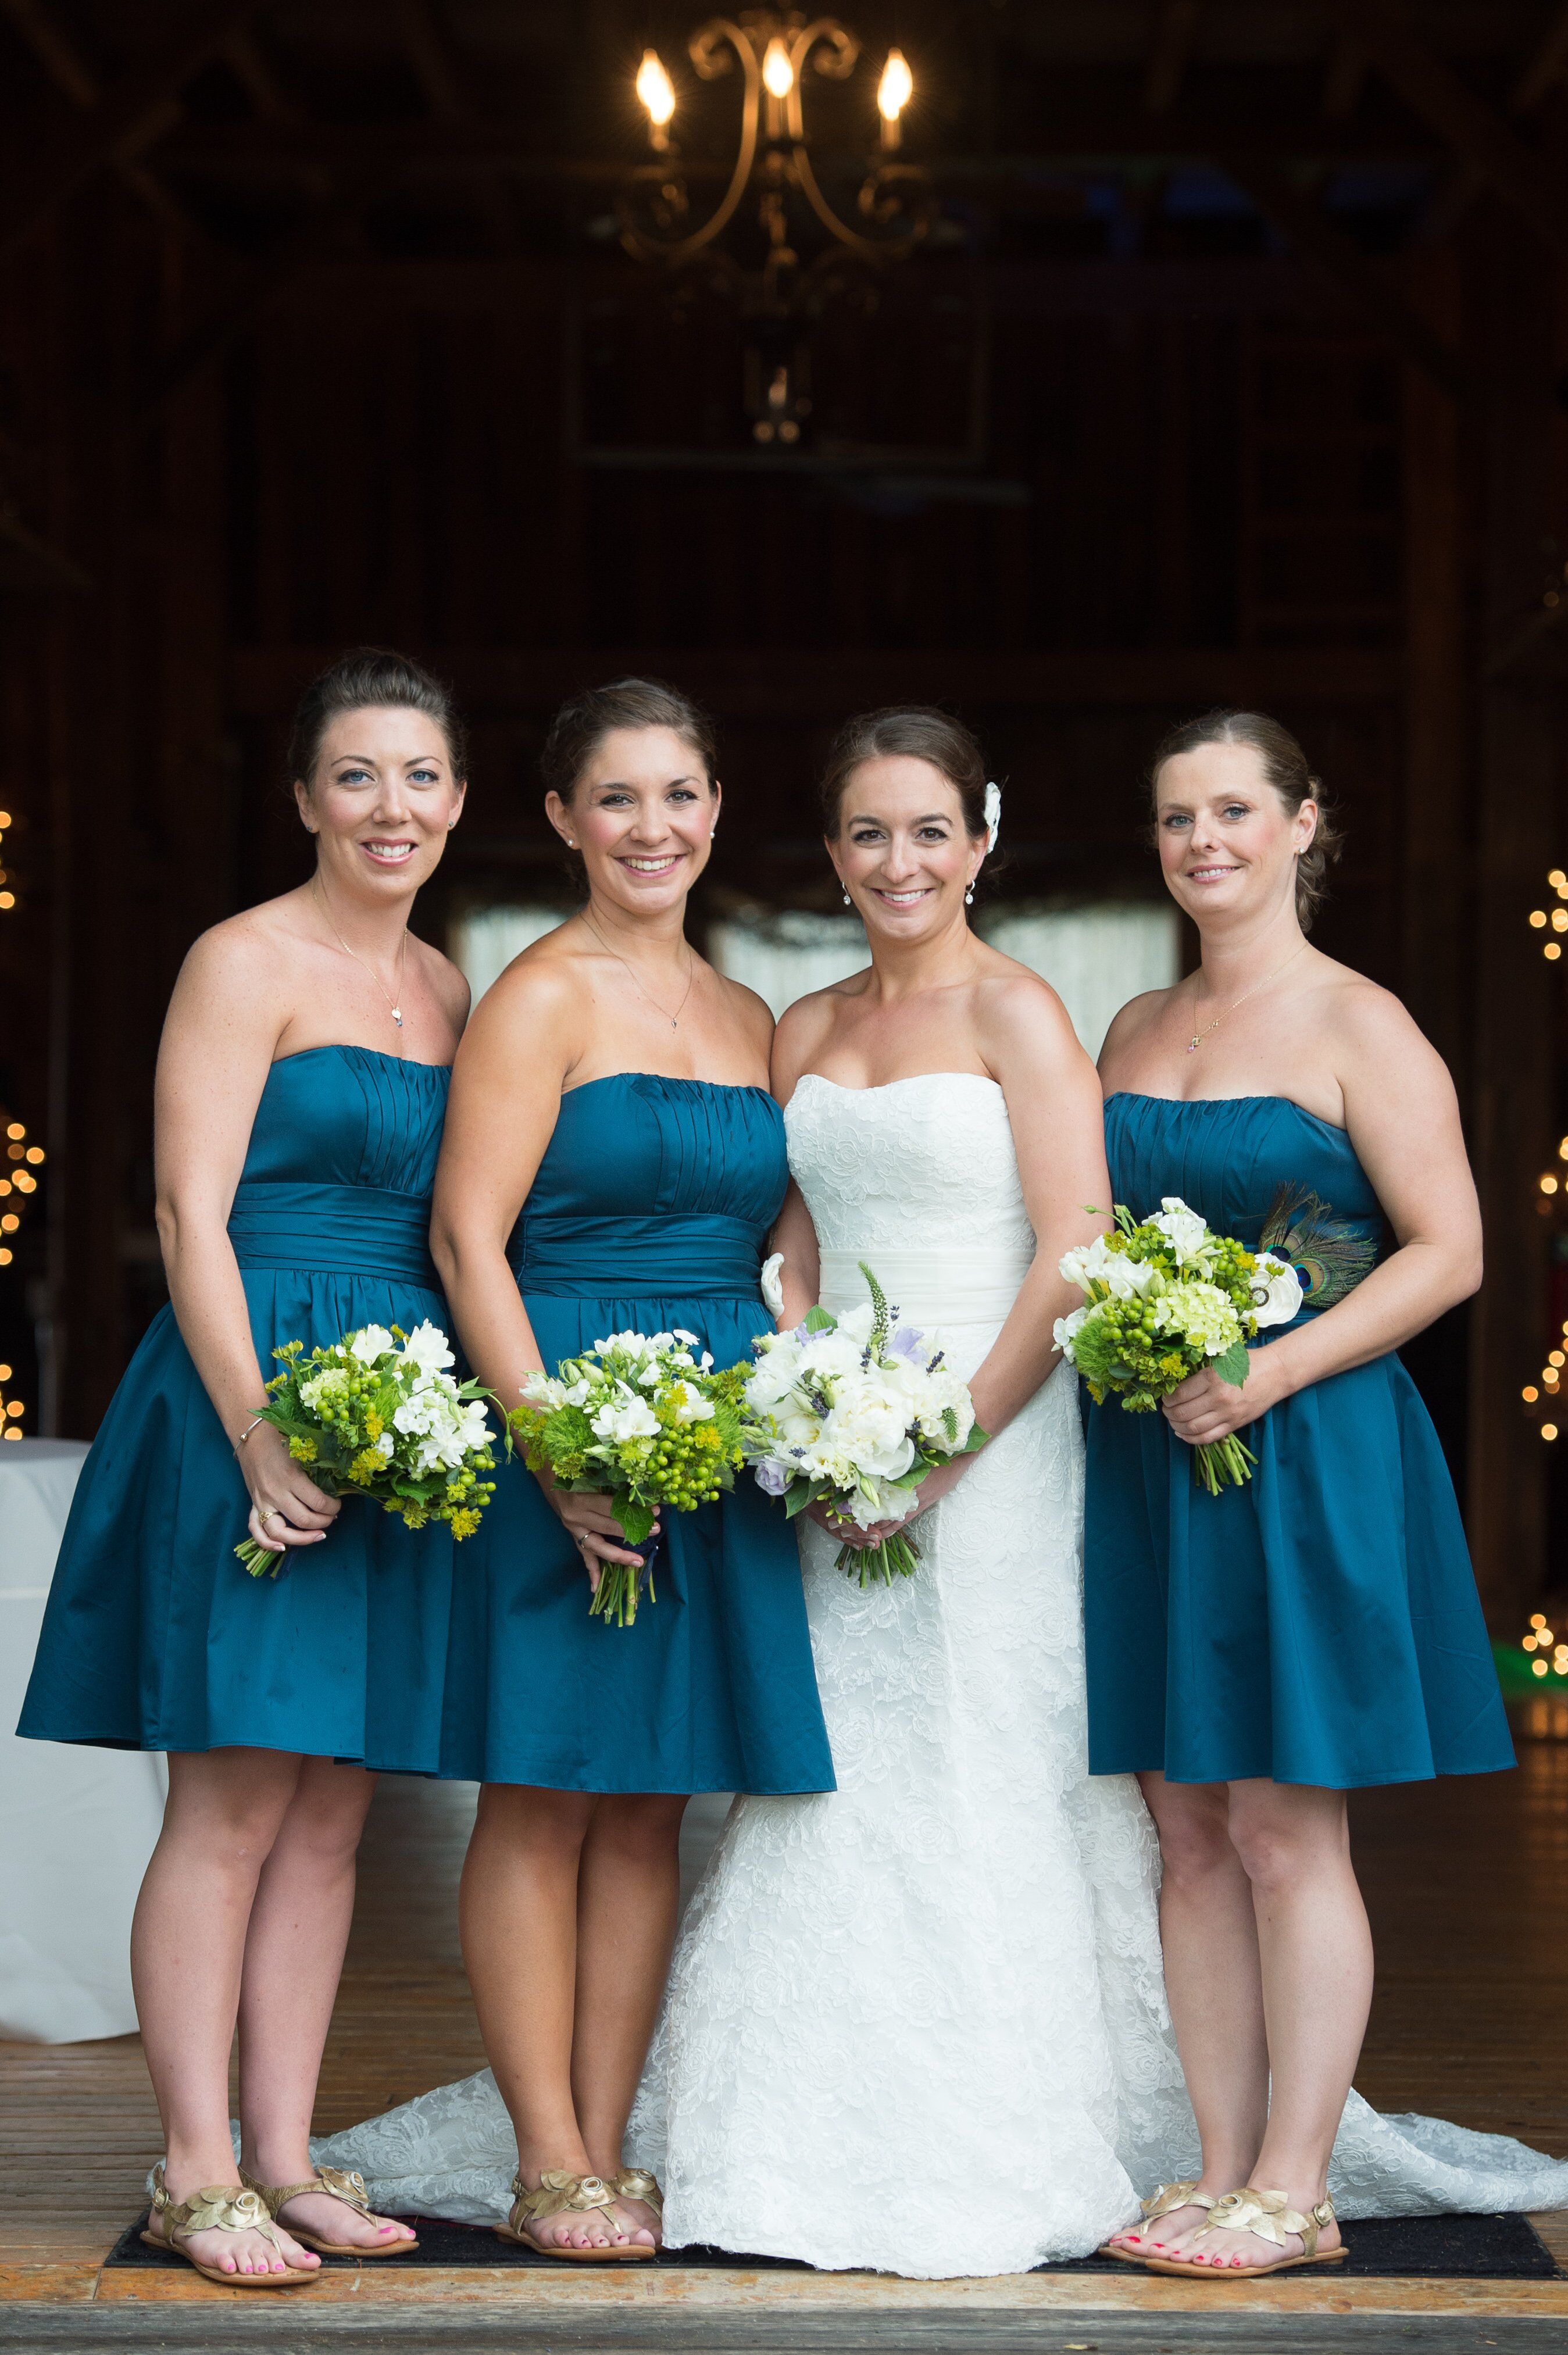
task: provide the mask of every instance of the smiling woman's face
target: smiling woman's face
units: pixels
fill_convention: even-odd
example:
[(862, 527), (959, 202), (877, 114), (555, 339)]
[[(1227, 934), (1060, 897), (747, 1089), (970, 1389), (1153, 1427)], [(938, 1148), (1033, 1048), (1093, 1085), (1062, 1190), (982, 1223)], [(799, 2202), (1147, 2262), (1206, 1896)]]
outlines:
[(323, 736), (313, 779), (294, 785), (302, 819), (317, 838), (320, 870), (330, 887), (374, 900), (398, 898), (417, 889), (435, 868), (463, 804), (466, 785), (453, 774), (450, 751), (441, 726), (415, 710), (388, 707), (368, 707), (335, 717)]
[(657, 915), (679, 905), (708, 862), (720, 805), (720, 789), (694, 746), (669, 728), (647, 727), (606, 730), (580, 772), (570, 803), (553, 791), (547, 795), (546, 811), (559, 834), (582, 856), (592, 893), (630, 915)]
[(1218, 741), (1171, 757), (1163, 763), (1155, 781), (1156, 824), (1162, 873), (1173, 898), (1199, 923), (1252, 915), (1294, 898), (1296, 856), (1309, 846), (1317, 826), (1317, 805), (1308, 799), (1292, 815), (1267, 779), (1258, 751), (1251, 745)]
[(985, 838), (973, 839), (966, 831), (960, 795), (952, 783), (930, 762), (914, 755), (892, 754), (864, 760), (848, 775), (839, 804), (839, 833), (827, 844), (837, 871), (867, 926), (891, 940), (915, 943), (963, 913), (964, 895), (985, 857)]

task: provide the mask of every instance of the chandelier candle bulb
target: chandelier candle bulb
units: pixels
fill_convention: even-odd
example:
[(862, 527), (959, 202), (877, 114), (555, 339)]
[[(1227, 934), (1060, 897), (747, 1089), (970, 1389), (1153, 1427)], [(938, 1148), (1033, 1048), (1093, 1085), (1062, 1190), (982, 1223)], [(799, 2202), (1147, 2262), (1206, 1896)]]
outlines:
[(895, 48), (889, 51), (878, 89), (877, 102), (881, 121), (882, 145), (889, 150), (896, 149), (901, 142), (901, 113), (913, 93), (912, 74), (901, 50)]
[(667, 146), (667, 126), (673, 116), (676, 105), (675, 92), (669, 75), (656, 51), (650, 48), (645, 50), (635, 80), (635, 93), (648, 115), (651, 143), (657, 151)]
[(795, 68), (788, 50), (782, 37), (775, 34), (769, 43), (763, 60), (762, 76), (764, 87), (774, 101), (781, 102), (790, 95), (795, 87)]

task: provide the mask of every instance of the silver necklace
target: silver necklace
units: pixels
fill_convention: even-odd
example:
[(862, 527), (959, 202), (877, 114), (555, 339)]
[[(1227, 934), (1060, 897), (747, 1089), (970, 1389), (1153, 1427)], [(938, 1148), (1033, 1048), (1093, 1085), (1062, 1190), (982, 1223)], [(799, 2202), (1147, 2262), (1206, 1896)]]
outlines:
[(1195, 1030), (1185, 1050), (1189, 1053), (1196, 1051), (1202, 1040), (1217, 1029), (1227, 1014), (1234, 1011), (1270, 982), (1279, 977), (1307, 944), (1304, 939), (1296, 950), (1282, 964), (1246, 992), (1200, 1030)]
[(342, 949), (369, 974), (388, 1003), (395, 1024), (400, 1030), (405, 1024), (400, 1002), (405, 971), (408, 929), (405, 923), (400, 943), (396, 998), (389, 992), (373, 967), (352, 949), (333, 922), (318, 877), (312, 877), (312, 887), (329, 929)]
[(689, 996), (695, 977), (695, 956), (688, 943), (688, 975), (686, 988), (674, 1015), (643, 985), (635, 968), (604, 937), (588, 910), (582, 910), (583, 919), (601, 944), (628, 972), (639, 991), (670, 1023), (672, 1028), (678, 1028), (678, 1018)]

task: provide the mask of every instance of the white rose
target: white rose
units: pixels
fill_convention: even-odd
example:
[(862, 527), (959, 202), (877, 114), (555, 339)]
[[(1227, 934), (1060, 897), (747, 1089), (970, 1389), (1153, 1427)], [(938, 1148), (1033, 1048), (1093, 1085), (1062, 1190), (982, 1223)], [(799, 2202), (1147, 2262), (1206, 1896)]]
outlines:
[(394, 1337), (389, 1330), (378, 1325), (371, 1325), (350, 1336), (347, 1346), (350, 1355), (362, 1365), (370, 1365), (380, 1356), (395, 1348)]
[(1206, 1262), (1213, 1241), (1205, 1220), (1189, 1209), (1179, 1197), (1162, 1198), (1162, 1209), (1147, 1222), (1167, 1235), (1175, 1249), (1179, 1263), (1184, 1266)]
[[(428, 1374), (434, 1374), (451, 1367), (455, 1360), (444, 1332), (426, 1319), (413, 1329), (403, 1345), (402, 1359)], [(368, 1340), (370, 1332), (379, 1328), (368, 1328), (367, 1334), (358, 1337)]]
[(1251, 1280), (1253, 1316), (1260, 1329), (1291, 1322), (1299, 1312), (1305, 1295), (1295, 1267), (1267, 1251), (1257, 1254), (1257, 1264)]

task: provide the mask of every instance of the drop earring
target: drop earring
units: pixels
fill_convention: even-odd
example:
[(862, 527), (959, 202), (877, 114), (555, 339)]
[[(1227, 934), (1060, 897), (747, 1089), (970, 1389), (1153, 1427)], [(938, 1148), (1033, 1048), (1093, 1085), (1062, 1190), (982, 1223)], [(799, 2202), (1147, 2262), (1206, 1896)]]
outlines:
[(973, 883), (965, 890), (965, 900), (966, 906), (973, 906), (975, 895)]
[(853, 903), (850, 896), (847, 890), (842, 892), (843, 901), (846, 908), (851, 907)]

